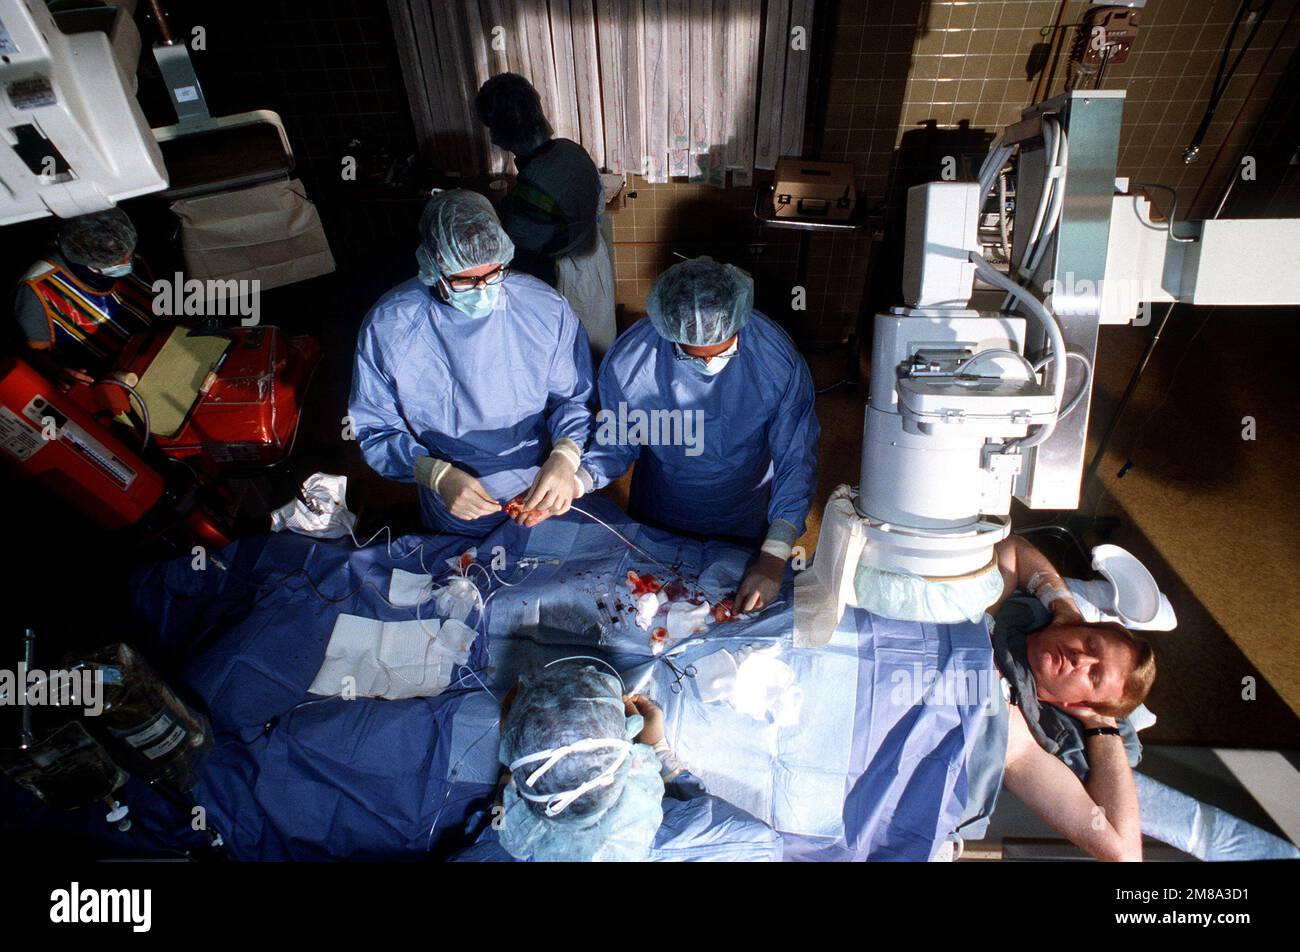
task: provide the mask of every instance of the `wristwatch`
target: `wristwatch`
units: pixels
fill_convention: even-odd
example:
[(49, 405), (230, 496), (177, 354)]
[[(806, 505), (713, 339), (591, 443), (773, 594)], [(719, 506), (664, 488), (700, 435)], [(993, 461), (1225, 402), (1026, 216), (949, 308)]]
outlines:
[(1099, 736), (1119, 736), (1121, 732), (1117, 727), (1099, 726), (1098, 727), (1088, 728), (1083, 731), (1084, 738)]

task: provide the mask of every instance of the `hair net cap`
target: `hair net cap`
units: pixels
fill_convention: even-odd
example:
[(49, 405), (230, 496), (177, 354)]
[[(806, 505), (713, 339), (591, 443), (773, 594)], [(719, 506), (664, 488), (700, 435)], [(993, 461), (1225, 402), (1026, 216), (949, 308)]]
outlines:
[[(644, 860), (662, 821), (663, 784), (659, 762), (651, 747), (631, 742), (627, 757), (617, 746), (567, 753), (529, 791), (542, 794), (572, 790), (608, 772), (612, 764), (622, 759), (609, 784), (587, 791), (557, 816), (547, 817), (543, 804), (527, 800), (519, 793), (538, 764), (534, 762), (518, 767), (504, 795), (505, 814), (501, 827), (501, 844), (513, 857), (541, 861)], [(625, 716), (619, 681), (591, 666), (556, 665), (524, 680), (508, 715), (500, 746), (500, 760), (508, 766), (528, 756), (593, 739), (630, 742), (644, 725), (640, 715)]]
[(137, 242), (137, 231), (129, 216), (117, 207), (107, 210), (79, 216), (65, 221), (58, 235), (58, 243), (61, 254), (70, 262), (97, 269), (102, 269), (121, 262), (134, 252)]
[(518, 155), (529, 155), (552, 137), (552, 129), (544, 114), (539, 93), (524, 76), (512, 73), (503, 73), (492, 77), (484, 83), (476, 95), (475, 106), (480, 119), (491, 130), (493, 142)]
[(648, 295), (647, 310), (652, 324), (662, 337), (675, 343), (693, 346), (707, 346), (722, 343), (737, 333), (751, 319), (753, 307), (753, 280), (747, 273), (736, 267), (701, 257), (677, 263), (659, 276)]
[(497, 214), (486, 197), (474, 191), (457, 189), (436, 192), (425, 206), (419, 224), (422, 243), (444, 276), (455, 275), (468, 269), (490, 264), (508, 264), (514, 257), (514, 244), (501, 227)]

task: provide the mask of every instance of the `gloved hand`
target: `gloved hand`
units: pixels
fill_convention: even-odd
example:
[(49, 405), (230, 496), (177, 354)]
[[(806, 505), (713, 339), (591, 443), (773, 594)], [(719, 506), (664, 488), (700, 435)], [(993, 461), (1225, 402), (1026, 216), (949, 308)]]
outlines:
[(502, 509), (497, 501), (488, 495), (475, 477), (442, 460), (436, 460), (426, 456), (416, 456), (414, 469), (416, 481), (426, 486), (439, 495), (447, 506), (450, 513), (455, 518), (469, 521), (498, 512)]
[(580, 485), (576, 477), (580, 462), (580, 450), (572, 440), (563, 439), (556, 444), (540, 469), (524, 501), (524, 509), (529, 510), (545, 510), (550, 515), (563, 515), (570, 507), (574, 498), (580, 491)]
[(649, 698), (640, 694), (628, 694), (623, 697), (626, 715), (640, 714), (645, 722), (643, 728), (634, 739), (638, 742), (653, 747), (665, 739), (664, 715), (662, 709)]
[(738, 588), (735, 603), (735, 610), (739, 613), (747, 613), (762, 609), (772, 602), (779, 593), (785, 566), (785, 560), (766, 552), (761, 552), (748, 568)]

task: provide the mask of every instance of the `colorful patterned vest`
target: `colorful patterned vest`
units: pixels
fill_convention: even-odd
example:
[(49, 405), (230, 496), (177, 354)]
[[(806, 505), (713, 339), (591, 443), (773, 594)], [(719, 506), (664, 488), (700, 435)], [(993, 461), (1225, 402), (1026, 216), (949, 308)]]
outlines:
[(71, 367), (84, 367), (89, 370), (108, 371), (130, 336), (150, 332), (156, 323), (152, 310), (153, 292), (151, 286), (134, 273), (115, 280), (107, 290), (98, 290), (83, 282), (60, 260), (45, 259), (37, 263), (21, 280), (34, 292), (44, 309), (50, 330), (50, 342), (57, 359)]

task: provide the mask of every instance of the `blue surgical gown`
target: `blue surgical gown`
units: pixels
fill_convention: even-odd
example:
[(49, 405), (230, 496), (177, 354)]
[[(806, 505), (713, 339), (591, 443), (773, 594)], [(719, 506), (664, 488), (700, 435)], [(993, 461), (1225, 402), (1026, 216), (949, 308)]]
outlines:
[[(781, 520), (793, 527), (789, 543), (802, 534), (816, 484), (818, 425), (814, 410), (815, 393), (808, 367), (788, 336), (766, 316), (756, 312), (739, 333), (738, 351), (721, 373), (709, 376), (687, 361), (677, 359), (674, 344), (662, 338), (647, 319), (640, 320), (619, 338), (601, 364), (598, 385), (601, 413), (596, 422), (593, 442), (584, 464), (598, 488), (618, 478), (635, 462), (630, 506), (637, 517), (689, 535), (762, 540), (771, 524)], [(651, 437), (664, 435), (662, 424), (643, 446), (629, 445), (619, 438), (616, 423), (626, 417), (629, 435), (634, 420), (664, 408), (703, 413), (703, 439), (678, 440), (676, 445), (651, 445)]]
[[(783, 855), (783, 843), (780, 834), (748, 813), (708, 793), (702, 783), (690, 773), (683, 773), (666, 783), (662, 822), (646, 860), (652, 862), (779, 862)], [(488, 824), (474, 844), (451, 857), (453, 862), (514, 862), (513, 857), (500, 845), (498, 832)]]
[[(390, 289), (372, 308), (360, 331), (348, 410), (365, 461), (378, 473), (395, 481), (414, 482), (414, 457), (428, 454), (478, 477), (488, 495), (504, 503), (527, 489), (556, 441), (568, 437), (584, 448), (588, 440), (593, 379), (587, 336), (563, 296), (537, 279), (512, 272), (506, 279), (496, 311), (484, 318), (472, 318), (444, 303), (416, 278)], [(452, 516), (440, 497), (422, 485), (418, 490), (424, 523), (438, 531), (482, 537), (503, 521), (504, 513), (465, 522)]]

